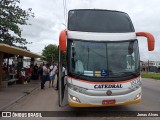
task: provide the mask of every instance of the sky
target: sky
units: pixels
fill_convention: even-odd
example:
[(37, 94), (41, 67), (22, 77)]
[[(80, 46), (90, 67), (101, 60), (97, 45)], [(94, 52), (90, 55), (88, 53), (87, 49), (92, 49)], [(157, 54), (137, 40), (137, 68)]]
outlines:
[[(126, 12), (130, 17), (134, 26), (136, 32), (144, 31), (145, 32), (149, 32), (154, 35), (155, 41), (155, 50), (153, 51), (148, 51), (147, 40), (147, 39), (142, 37), (138, 37), (139, 44), (140, 58), (143, 62), (148, 60), (153, 61), (160, 61), (160, 9), (159, 4), (160, 6), (160, 1), (158, 0), (63, 0), (20, 0), (20, 6), (22, 9), (27, 10), (28, 8), (32, 8), (32, 12), (34, 12), (35, 17), (28, 20), (29, 25), (25, 26), (21, 26), (22, 30), (22, 37), (26, 38), (27, 42), (32, 42), (32, 44), (27, 45), (27, 48), (32, 52), (36, 53), (41, 54), (44, 47), (50, 44), (54, 44), (58, 45), (59, 35), (60, 31), (66, 28), (65, 25), (66, 27), (67, 19), (66, 21), (67, 15), (67, 11), (73, 9), (101, 9), (114, 10)], [(66, 8), (65, 10), (64, 4), (66, 1)]]

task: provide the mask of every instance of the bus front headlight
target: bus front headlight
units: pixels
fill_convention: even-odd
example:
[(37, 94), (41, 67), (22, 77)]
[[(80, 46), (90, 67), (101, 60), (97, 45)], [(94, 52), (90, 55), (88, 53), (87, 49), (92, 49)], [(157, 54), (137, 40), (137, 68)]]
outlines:
[(140, 98), (141, 97), (141, 93), (140, 93), (136, 95), (134, 99), (136, 100)]
[(85, 93), (87, 89), (85, 88), (80, 87), (72, 84), (71, 83), (67, 83), (68, 87), (73, 90), (77, 92), (85, 94)]

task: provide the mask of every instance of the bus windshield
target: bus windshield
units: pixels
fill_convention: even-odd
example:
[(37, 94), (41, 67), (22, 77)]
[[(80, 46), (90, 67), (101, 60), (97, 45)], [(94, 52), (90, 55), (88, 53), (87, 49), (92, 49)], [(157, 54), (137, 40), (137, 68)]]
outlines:
[(132, 74), (138, 72), (139, 72), (139, 59), (138, 42), (137, 40), (123, 41), (112, 41), (114, 42), (108, 41), (103, 41), (99, 42), (95, 41), (94, 42), (88, 41), (72, 40), (68, 40), (68, 53), (69, 63), (68, 65), (69, 69), (69, 73), (74, 74), (82, 75), (84, 76), (103, 77), (117, 77)]
[(135, 31), (131, 20), (130, 19), (130, 18), (126, 13), (117, 11), (101, 10), (97, 10), (85, 9), (83, 10), (70, 10), (68, 16), (68, 30), (73, 31), (91, 32), (111, 33), (118, 33), (133, 32)]

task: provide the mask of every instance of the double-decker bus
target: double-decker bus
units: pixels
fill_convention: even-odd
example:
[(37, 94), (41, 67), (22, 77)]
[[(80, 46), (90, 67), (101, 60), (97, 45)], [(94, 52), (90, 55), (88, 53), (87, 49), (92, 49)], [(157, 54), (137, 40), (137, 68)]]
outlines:
[[(68, 102), (69, 106), (76, 107), (85, 107), (108, 106), (123, 105), (130, 104), (134, 104), (140, 102), (142, 94), (141, 91), (140, 61), (138, 42), (137, 37), (139, 36), (146, 37), (148, 42), (148, 50), (150, 51), (154, 50), (154, 39), (153, 35), (147, 32), (135, 32), (134, 27), (130, 18), (126, 13), (118, 11), (107, 10), (91, 9), (76, 9), (68, 11), (68, 19), (67, 30), (61, 31), (59, 39), (59, 71), (61, 71), (62, 63), (61, 56), (63, 52), (67, 53), (66, 59), (67, 61), (67, 75), (66, 77)], [(64, 91), (64, 82), (61, 78), (61, 72), (59, 73), (59, 105), (61, 106), (63, 101)]]

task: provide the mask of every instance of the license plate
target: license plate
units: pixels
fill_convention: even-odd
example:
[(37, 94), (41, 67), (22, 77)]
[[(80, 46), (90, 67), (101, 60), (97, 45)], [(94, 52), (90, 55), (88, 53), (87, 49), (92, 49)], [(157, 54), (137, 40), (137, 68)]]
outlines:
[(113, 104), (117, 103), (116, 102), (116, 100), (103, 100), (102, 103), (102, 105)]

